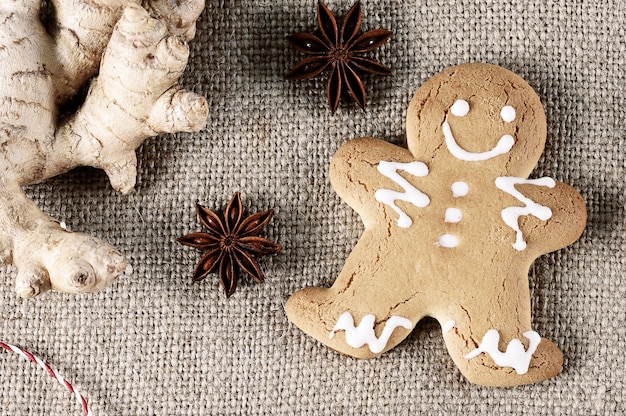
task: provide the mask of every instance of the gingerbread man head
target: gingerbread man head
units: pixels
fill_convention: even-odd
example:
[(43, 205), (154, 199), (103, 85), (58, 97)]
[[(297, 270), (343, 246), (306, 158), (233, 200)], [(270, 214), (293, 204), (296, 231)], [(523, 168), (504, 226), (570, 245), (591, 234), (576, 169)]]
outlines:
[(527, 177), (537, 162), (544, 148), (546, 133), (546, 121), (539, 98), (534, 91), (521, 77), (501, 67), (482, 63), (475, 63), (452, 67), (437, 74), (424, 83), (412, 99), (407, 114), (407, 142), (409, 150), (419, 160), (443, 163), (448, 166), (453, 165), (456, 169), (474, 171), (478, 168), (481, 172), (488, 171), (492, 173), (491, 177), (507, 175)]

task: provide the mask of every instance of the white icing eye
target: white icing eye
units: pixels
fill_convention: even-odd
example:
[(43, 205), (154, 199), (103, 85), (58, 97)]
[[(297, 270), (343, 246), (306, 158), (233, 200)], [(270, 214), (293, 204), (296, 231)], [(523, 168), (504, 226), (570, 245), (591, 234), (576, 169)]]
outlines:
[(463, 99), (459, 99), (455, 101), (455, 103), (451, 106), (450, 110), (452, 114), (458, 117), (462, 117), (468, 114), (469, 110), (469, 103)]
[(516, 116), (516, 112), (514, 108), (511, 106), (504, 106), (502, 109), (500, 114), (502, 119), (506, 122), (509, 123), (515, 120)]

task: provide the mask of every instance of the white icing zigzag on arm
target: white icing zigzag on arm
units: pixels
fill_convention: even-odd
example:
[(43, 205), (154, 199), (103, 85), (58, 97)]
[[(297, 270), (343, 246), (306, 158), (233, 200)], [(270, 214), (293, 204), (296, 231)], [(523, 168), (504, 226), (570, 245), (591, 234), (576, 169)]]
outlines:
[(488, 354), (499, 367), (512, 367), (520, 375), (526, 374), (533, 354), (536, 350), (541, 341), (540, 335), (534, 331), (526, 331), (522, 335), (529, 340), (529, 345), (528, 350), (524, 350), (524, 347), (520, 340), (516, 339), (511, 340), (508, 345), (505, 352), (501, 352), (498, 347), (500, 336), (496, 329), (490, 329), (484, 336), (480, 345), (463, 358), (471, 359), (484, 352)]
[(496, 187), (516, 198), (526, 206), (522, 207), (509, 207), (502, 210), (501, 215), (504, 222), (516, 232), (516, 240), (512, 247), (519, 251), (523, 251), (526, 247), (526, 243), (523, 238), (522, 233), (519, 227), (519, 216), (532, 215), (545, 222), (552, 217), (552, 212), (550, 208), (539, 204), (524, 195), (515, 188), (515, 184), (529, 184), (551, 188), (555, 187), (556, 183), (552, 178), (544, 177), (537, 179), (527, 179), (512, 177), (497, 177), (495, 183)]
[(398, 226), (402, 228), (407, 228), (412, 225), (412, 221), (405, 212), (400, 209), (395, 203), (396, 200), (408, 202), (416, 206), (421, 208), (429, 205), (430, 201), (429, 197), (420, 191), (411, 184), (396, 171), (403, 170), (417, 177), (423, 177), (428, 175), (428, 167), (423, 163), (419, 161), (408, 163), (381, 161), (377, 168), (380, 173), (390, 179), (403, 188), (404, 192), (400, 192), (388, 189), (380, 189), (376, 191), (375, 196), (376, 200), (389, 206), (397, 212), (399, 216), (398, 221)]
[(338, 319), (336, 324), (328, 336), (331, 340), (334, 336), (336, 331), (345, 330), (346, 343), (353, 348), (359, 348), (367, 344), (371, 352), (376, 353), (382, 352), (396, 327), (402, 327), (409, 330), (413, 327), (412, 323), (409, 319), (398, 316), (391, 316), (387, 321), (379, 338), (377, 338), (374, 331), (375, 315), (371, 314), (364, 316), (357, 327), (354, 326), (354, 320), (351, 312), (344, 312)]

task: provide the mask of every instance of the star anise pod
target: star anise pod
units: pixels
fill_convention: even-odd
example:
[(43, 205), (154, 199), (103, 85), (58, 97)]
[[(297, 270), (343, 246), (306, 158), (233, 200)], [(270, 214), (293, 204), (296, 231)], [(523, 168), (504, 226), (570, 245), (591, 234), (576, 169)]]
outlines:
[(261, 283), (265, 280), (256, 258), (263, 255), (279, 253), (282, 247), (258, 235), (267, 224), (275, 212), (271, 209), (244, 217), (240, 193), (235, 193), (223, 212), (218, 214), (198, 204), (196, 206), (200, 223), (206, 228), (206, 232), (195, 232), (176, 239), (180, 243), (206, 252), (200, 260), (194, 272), (192, 280), (196, 282), (203, 280), (211, 273), (218, 271), (221, 284), (227, 297), (231, 296), (235, 291), (240, 270), (246, 273), (256, 282)]
[(310, 56), (302, 60), (287, 74), (285, 78), (297, 80), (315, 77), (325, 70), (330, 68), (330, 73), (327, 84), (327, 92), (328, 100), (332, 113), (336, 111), (342, 94), (348, 94), (362, 109), (366, 102), (366, 93), (360, 74), (364, 72), (381, 75), (390, 75), (392, 70), (375, 60), (360, 55), (375, 50), (387, 41), (393, 33), (387, 30), (371, 30), (359, 35), (359, 31), (362, 19), (360, 2), (356, 2), (347, 13), (343, 20), (340, 29), (333, 14), (320, 0), (317, 7), (319, 29), (312, 33), (301, 32), (292, 34), (287, 38), (292, 46)]

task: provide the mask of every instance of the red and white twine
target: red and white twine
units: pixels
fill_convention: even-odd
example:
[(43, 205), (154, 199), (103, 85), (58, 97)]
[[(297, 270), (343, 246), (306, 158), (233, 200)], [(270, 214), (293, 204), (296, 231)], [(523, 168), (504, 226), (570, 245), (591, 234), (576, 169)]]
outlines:
[(85, 415), (92, 416), (92, 412), (88, 407), (87, 403), (83, 396), (67, 381), (55, 370), (53, 369), (46, 363), (38, 357), (29, 352), (12, 345), (0, 342), (0, 348), (16, 353), (24, 357), (30, 361), (38, 365), (47, 372), (50, 376), (54, 378), (61, 384), (67, 388), (70, 392), (74, 394)]

